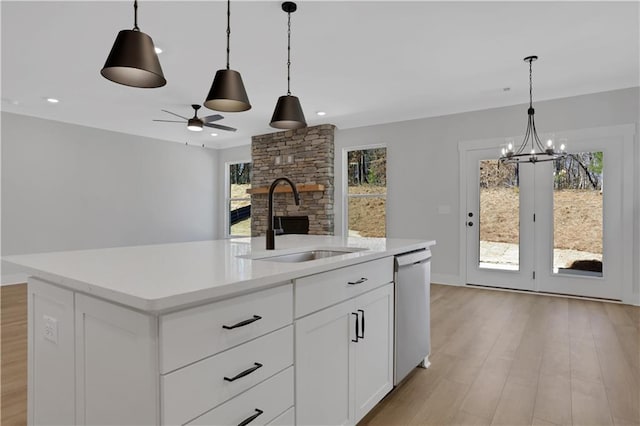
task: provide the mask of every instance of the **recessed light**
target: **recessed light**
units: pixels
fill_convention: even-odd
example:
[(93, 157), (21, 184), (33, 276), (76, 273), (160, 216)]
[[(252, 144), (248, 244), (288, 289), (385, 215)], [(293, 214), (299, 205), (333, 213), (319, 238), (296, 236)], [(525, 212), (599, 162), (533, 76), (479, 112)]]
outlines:
[(46, 98), (46, 100), (47, 102), (55, 104), (55, 103), (59, 103), (59, 100), (55, 98)]
[(160, 54), (164, 51), (162, 49), (156, 46), (154, 48), (156, 54)]
[(319, 116), (325, 116), (326, 114), (326, 112), (324, 111), (318, 111), (315, 113)]
[(219, 135), (216, 133), (211, 133), (211, 136), (215, 137)]

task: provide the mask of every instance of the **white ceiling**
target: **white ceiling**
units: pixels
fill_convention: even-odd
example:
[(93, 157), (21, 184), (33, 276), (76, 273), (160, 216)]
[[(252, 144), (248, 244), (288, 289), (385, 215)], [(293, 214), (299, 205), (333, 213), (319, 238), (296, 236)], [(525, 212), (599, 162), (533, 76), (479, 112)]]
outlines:
[[(332, 123), (345, 128), (524, 103), (528, 101), (528, 69), (522, 58), (535, 53), (541, 59), (534, 64), (534, 101), (630, 87), (639, 85), (639, 15), (637, 2), (388, 2), (300, 1), (292, 19), (292, 93), (300, 98), (309, 124)], [(159, 56), (168, 84), (160, 89), (135, 89), (111, 83), (99, 74), (118, 30), (132, 28), (132, 2), (50, 2), (1, 2), (2, 24), (2, 110), (11, 112), (184, 143), (202, 144), (214, 148), (250, 143), (250, 136), (276, 131), (268, 126), (277, 97), (286, 93), (286, 17), (278, 1), (232, 2), (231, 68), (241, 72), (253, 109), (240, 113), (227, 113), (220, 123), (240, 129), (235, 133), (220, 132), (218, 137), (190, 132), (180, 124), (154, 123), (151, 119), (171, 119), (161, 108), (190, 117), (190, 103), (203, 103), (216, 70), (225, 65), (226, 2), (146, 1), (139, 1), (139, 26), (165, 51)], [(43, 99), (49, 96), (61, 99), (54, 106)], [(315, 114), (320, 110), (328, 112), (324, 118)]]

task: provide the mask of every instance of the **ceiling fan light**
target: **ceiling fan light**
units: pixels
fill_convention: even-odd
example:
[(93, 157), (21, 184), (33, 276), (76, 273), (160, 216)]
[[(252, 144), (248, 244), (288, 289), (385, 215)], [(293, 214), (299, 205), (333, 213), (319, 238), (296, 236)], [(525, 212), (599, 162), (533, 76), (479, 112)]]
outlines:
[(269, 126), (280, 129), (298, 129), (307, 127), (307, 125), (303, 111), (298, 97), (291, 95), (285, 95), (279, 97)]
[(203, 124), (201, 120), (196, 118), (192, 118), (188, 120), (188, 122), (187, 129), (191, 131), (199, 132), (203, 130)]
[(217, 70), (210, 90), (205, 102), (204, 106), (212, 110), (227, 112), (239, 112), (249, 110), (251, 107), (240, 73), (234, 70), (228, 69)]
[(166, 82), (153, 42), (150, 36), (138, 30), (122, 30), (118, 34), (101, 73), (107, 79), (123, 85), (142, 88), (153, 88), (165, 86)]

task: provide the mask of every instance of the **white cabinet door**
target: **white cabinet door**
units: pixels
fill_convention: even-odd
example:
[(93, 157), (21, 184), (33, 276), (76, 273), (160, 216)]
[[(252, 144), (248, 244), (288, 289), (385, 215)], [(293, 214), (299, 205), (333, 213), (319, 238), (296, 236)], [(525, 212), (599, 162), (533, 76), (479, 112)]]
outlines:
[(393, 282), (382, 287), (296, 321), (296, 425), (354, 425), (393, 388)]
[(296, 424), (300, 426), (305, 425), (354, 425), (354, 407), (352, 403), (352, 387), (354, 370), (352, 366), (353, 361), (351, 340), (355, 338), (355, 305), (352, 299), (296, 321), (295, 326), (296, 340), (295, 344), (296, 352)]
[(355, 373), (355, 408), (356, 422), (361, 420), (393, 387), (393, 317), (394, 299), (393, 284), (389, 283), (383, 287), (355, 298), (357, 312), (359, 316), (360, 333), (357, 343), (352, 343), (355, 350), (355, 361), (354, 365)]

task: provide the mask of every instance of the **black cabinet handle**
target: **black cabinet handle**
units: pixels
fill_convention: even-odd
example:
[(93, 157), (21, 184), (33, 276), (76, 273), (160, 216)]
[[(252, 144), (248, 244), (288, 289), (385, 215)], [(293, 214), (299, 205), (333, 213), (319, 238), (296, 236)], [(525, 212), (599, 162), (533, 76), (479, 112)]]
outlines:
[(263, 367), (263, 364), (255, 362), (253, 367), (251, 367), (239, 373), (235, 376), (231, 378), (229, 378), (225, 376), (224, 379), (225, 381), (232, 382), (236, 380), (246, 376), (252, 373), (262, 367)]
[(349, 285), (355, 285), (363, 283), (367, 281), (368, 281), (368, 279), (364, 277), (360, 278), (360, 279), (353, 282), (348, 282)]
[(352, 312), (352, 316), (353, 314), (356, 318), (355, 325), (355, 332), (356, 338), (351, 340), (353, 342), (358, 342), (359, 334), (358, 335), (359, 323), (359, 317), (358, 313), (356, 313)]
[(250, 324), (261, 319), (262, 319), (262, 317), (254, 314), (253, 318), (245, 320), (231, 326), (225, 325), (222, 326), (223, 328), (228, 330), (237, 328), (245, 326)]
[(254, 420), (264, 412), (265, 411), (256, 408), (255, 411), (256, 413), (242, 421), (242, 422), (237, 425), (239, 426), (245, 426), (252, 422)]
[(365, 315), (363, 310), (359, 309), (358, 312), (362, 313), (362, 325), (361, 327), (362, 335), (357, 337), (364, 339), (365, 335)]

